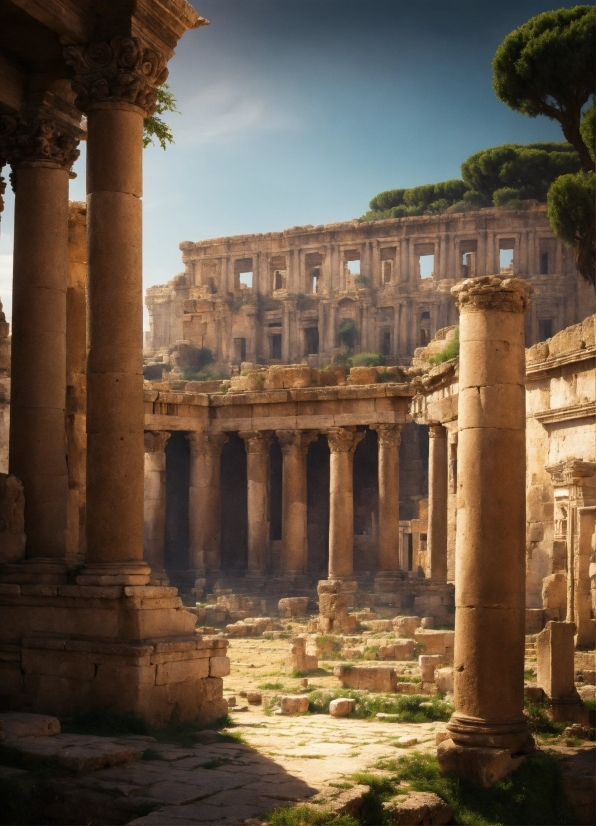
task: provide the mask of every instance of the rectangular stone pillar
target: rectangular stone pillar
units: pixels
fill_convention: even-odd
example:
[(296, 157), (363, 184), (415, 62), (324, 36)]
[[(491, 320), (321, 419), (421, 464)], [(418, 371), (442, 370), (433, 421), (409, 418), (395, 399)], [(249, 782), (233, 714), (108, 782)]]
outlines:
[(447, 542), (448, 520), (448, 444), (446, 428), (439, 424), (429, 426), (429, 486), (428, 521), (428, 574), (429, 578), (447, 580)]

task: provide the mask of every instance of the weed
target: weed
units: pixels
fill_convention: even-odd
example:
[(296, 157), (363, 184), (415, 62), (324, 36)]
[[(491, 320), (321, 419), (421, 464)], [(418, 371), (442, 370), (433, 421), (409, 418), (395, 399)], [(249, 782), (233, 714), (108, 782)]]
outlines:
[(446, 344), (445, 348), (433, 357), (429, 358), (429, 363), (434, 365), (443, 363), (459, 356), (460, 345), (459, 334), (459, 328), (456, 328), (455, 335), (451, 342)]
[(339, 689), (335, 690), (320, 690), (311, 692), (309, 710), (313, 713), (328, 713), (330, 701), (342, 696), (356, 699), (357, 703), (355, 710), (349, 716), (359, 719), (373, 719), (377, 713), (387, 713), (395, 715), (395, 722), (415, 722), (445, 721), (449, 719), (452, 708), (438, 696), (430, 698), (423, 695), (374, 695), (355, 690)]
[(570, 806), (564, 795), (559, 764), (555, 756), (546, 752), (537, 752), (529, 757), (514, 774), (500, 781), (489, 789), (481, 788), (451, 775), (441, 776), (436, 756), (416, 752), (396, 759), (381, 762), (378, 767), (394, 772), (391, 781), (408, 783), (413, 790), (436, 793), (453, 808), (453, 822), (467, 826), (490, 826), (494, 824), (505, 826), (521, 824), (556, 824), (569, 826), (577, 822)]
[(342, 643), (341, 638), (327, 634), (322, 634), (324, 635), (317, 636), (315, 642), (317, 650), (317, 655), (319, 658), (330, 659), (334, 659), (333, 655), (341, 653)]
[(532, 680), (535, 675), (535, 673), (533, 669), (528, 669), (524, 671), (524, 678), (527, 682), (528, 681)]
[(328, 784), (330, 787), (337, 788), (343, 790), (345, 790), (353, 788), (353, 784), (348, 782), (331, 782)]
[(303, 804), (292, 807), (283, 807), (270, 812), (267, 816), (267, 821), (270, 826), (359, 826), (358, 820), (348, 815), (338, 816), (333, 812), (326, 810), (319, 810), (311, 805)]
[(526, 699), (524, 703), (525, 710), (530, 719), (532, 731), (540, 736), (547, 735), (561, 735), (567, 724), (553, 721), (548, 715), (548, 706), (544, 703), (531, 701)]
[(273, 682), (269, 683), (258, 685), (258, 689), (263, 690), (280, 691), (284, 691), (285, 687), (283, 683), (279, 682)]

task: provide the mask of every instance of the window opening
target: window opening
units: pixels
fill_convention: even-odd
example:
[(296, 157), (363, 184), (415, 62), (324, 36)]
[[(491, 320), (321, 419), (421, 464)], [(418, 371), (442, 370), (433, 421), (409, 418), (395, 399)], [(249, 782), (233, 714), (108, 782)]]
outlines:
[(413, 568), (413, 536), (410, 532), (410, 534), (406, 534), (407, 546), (407, 570), (412, 572)]
[(419, 326), (420, 330), (419, 342), (419, 346), (423, 347), (428, 345), (430, 341), (430, 313), (426, 311), (421, 313)]
[(383, 284), (387, 284), (391, 283), (392, 277), (392, 261), (388, 260), (383, 262)]
[(316, 293), (317, 292), (320, 275), (320, 269), (316, 266), (311, 272), (311, 293)]
[(544, 275), (548, 274), (549, 270), (549, 255), (547, 251), (541, 253), (540, 258), (540, 274)]
[(241, 362), (246, 361), (246, 338), (234, 338), (234, 348), (235, 360)]
[(539, 341), (544, 341), (551, 338), (553, 334), (553, 320), (549, 318), (549, 319), (538, 319), (539, 335)]
[(278, 269), (277, 271), (276, 269), (275, 274), (274, 289), (277, 290), (283, 289), (283, 278), (281, 273)]
[(500, 239), (499, 244), (499, 261), (500, 273), (513, 273), (514, 263), (514, 257), (515, 243), (514, 239)]
[(253, 275), (252, 270), (247, 272), (243, 272), (239, 273), (239, 277), (240, 285), (250, 289), (252, 289)]
[(275, 334), (270, 336), (270, 359), (282, 359), (282, 338), (281, 334)]
[(427, 549), (427, 534), (425, 533), (421, 533), (419, 539), (420, 537), (420, 550), (422, 551), (426, 551)]
[(388, 330), (384, 330), (382, 333), (381, 350), (383, 355), (387, 356), (391, 354), (391, 332)]
[(319, 350), (319, 331), (317, 327), (304, 328), (306, 355), (311, 355), (318, 354)]
[(424, 279), (432, 277), (434, 274), (434, 254), (430, 255), (420, 255), (418, 259), (419, 263), (419, 270), (420, 278)]

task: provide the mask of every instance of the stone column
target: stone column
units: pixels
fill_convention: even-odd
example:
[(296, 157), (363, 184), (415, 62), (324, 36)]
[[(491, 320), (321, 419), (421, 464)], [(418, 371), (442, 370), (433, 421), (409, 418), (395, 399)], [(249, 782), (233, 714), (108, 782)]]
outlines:
[(239, 436), (244, 440), (247, 457), (247, 502), (248, 524), (248, 566), (247, 577), (253, 579), (262, 579), (267, 569), (270, 537), (269, 494), (269, 474), (270, 470), (269, 451), (272, 435), (270, 431), (251, 431), (249, 432), (240, 432)]
[(9, 455), (9, 472), (22, 480), (25, 498), (26, 557), (65, 561), (66, 555), (67, 503), (68, 481), (65, 438), (66, 362), (66, 310), (68, 231), (68, 193), (69, 171), (78, 154), (78, 137), (45, 113), (28, 116), (0, 118), (0, 154), (11, 164), (15, 191), (11, 393)]
[(307, 525), (307, 483), (306, 462), (308, 446), (316, 437), (316, 431), (307, 431), (282, 430), (277, 432), (283, 456), (282, 481), (282, 567), (284, 575), (291, 579), (302, 578), (306, 575), (308, 556)]
[(87, 369), (87, 567), (78, 580), (80, 584), (147, 584), (150, 570), (143, 560), (143, 470), (142, 253), (142, 176), (143, 120), (155, 110), (156, 88), (167, 79), (166, 58), (134, 37), (116, 37), (107, 42), (65, 47), (65, 58), (74, 71), (73, 83), (77, 106), (88, 114), (87, 159), (89, 348)]
[(448, 483), (448, 444), (446, 428), (439, 424), (429, 426), (429, 477), (428, 492), (429, 496), (428, 507), (428, 576), (434, 579), (447, 580)]
[(147, 431), (144, 435), (144, 559), (151, 568), (151, 585), (165, 585), (170, 584), (165, 569), (165, 545), (166, 479), (166, 461), (165, 448), (171, 433), (165, 431)]
[(459, 302), (461, 340), (459, 386), (458, 503), (456, 554), (456, 606), (454, 668), (455, 711), (447, 727), (451, 737), (439, 745), (438, 755), (442, 771), (454, 771), (460, 776), (488, 787), (515, 769), (534, 744), (524, 714), (525, 592), (525, 358), (523, 323), (532, 287), (521, 279), (486, 276), (465, 280), (451, 291)]
[(217, 575), (221, 566), (221, 455), (222, 449), (228, 438), (226, 433), (193, 432), (186, 435), (190, 445), (191, 458), (189, 496), (189, 563), (197, 578), (203, 578), (207, 575)]
[(400, 565), (399, 554), (399, 452), (402, 426), (398, 424), (380, 424), (373, 427), (378, 433), (378, 483), (379, 495), (378, 530), (378, 572), (375, 581), (375, 590), (391, 590), (399, 576)]
[(364, 437), (364, 432), (356, 432), (355, 427), (340, 427), (330, 429), (326, 433), (331, 453), (330, 458), (330, 510), (329, 533), (329, 579), (351, 579), (353, 572), (353, 545), (354, 525), (353, 502), (353, 459), (356, 446)]

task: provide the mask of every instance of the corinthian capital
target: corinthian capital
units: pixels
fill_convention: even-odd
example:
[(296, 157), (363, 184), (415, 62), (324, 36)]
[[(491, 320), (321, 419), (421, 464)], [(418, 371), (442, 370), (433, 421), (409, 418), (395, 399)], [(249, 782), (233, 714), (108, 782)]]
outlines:
[(119, 102), (131, 104), (142, 109), (146, 117), (153, 115), (156, 102), (156, 88), (165, 82), (168, 75), (166, 58), (154, 49), (146, 47), (138, 37), (116, 37), (107, 42), (95, 42), (80, 46), (67, 46), (64, 50), (65, 61), (74, 69), (72, 86), (77, 95), (76, 104), (84, 112), (104, 102)]
[(14, 168), (29, 163), (43, 162), (53, 164), (69, 170), (80, 154), (78, 148), (79, 137), (56, 120), (46, 115), (35, 115), (19, 117), (5, 115), (0, 118), (0, 156)]
[(268, 454), (271, 442), (272, 431), (241, 431), (238, 435), (244, 440), (246, 452), (251, 453)]
[(282, 452), (285, 455), (293, 451), (298, 451), (305, 455), (308, 449), (308, 445), (317, 438), (317, 432), (308, 430), (277, 430), (276, 434), (278, 438)]
[(189, 442), (191, 455), (195, 456), (212, 454), (213, 455), (219, 455), (224, 445), (228, 440), (228, 434), (222, 432), (212, 433), (201, 431), (187, 433), (186, 438)]
[(144, 436), (144, 449), (146, 453), (155, 453), (164, 451), (171, 434), (167, 431), (145, 431)]
[(386, 424), (380, 424), (374, 425), (372, 429), (376, 429), (378, 436), (378, 443), (383, 446), (396, 448), (400, 446), (401, 442), (401, 436), (402, 424), (397, 424), (390, 423)]
[(347, 427), (330, 428), (326, 433), (330, 451), (333, 453), (353, 453), (359, 443), (365, 436), (365, 432), (358, 432), (351, 428)]

